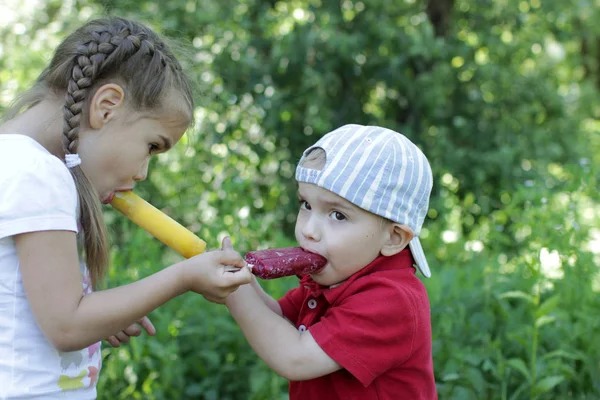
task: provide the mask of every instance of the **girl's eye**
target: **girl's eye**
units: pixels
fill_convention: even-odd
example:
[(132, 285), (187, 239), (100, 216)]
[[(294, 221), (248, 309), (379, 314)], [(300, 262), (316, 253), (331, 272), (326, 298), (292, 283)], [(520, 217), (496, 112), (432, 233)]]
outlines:
[(311, 210), (311, 207), (309, 203), (304, 200), (299, 200), (300, 208), (302, 209)]
[(150, 143), (149, 146), (149, 153), (151, 154), (155, 153), (159, 150), (159, 146), (155, 143)]
[(337, 211), (333, 211), (331, 215), (332, 216), (334, 220), (341, 221), (346, 219), (346, 216), (342, 213)]

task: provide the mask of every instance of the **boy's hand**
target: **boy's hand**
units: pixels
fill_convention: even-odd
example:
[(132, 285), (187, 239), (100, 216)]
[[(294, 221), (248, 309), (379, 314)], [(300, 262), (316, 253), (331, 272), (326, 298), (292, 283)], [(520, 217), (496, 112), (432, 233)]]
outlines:
[(128, 327), (122, 331), (115, 334), (106, 339), (112, 347), (120, 347), (120, 343), (129, 343), (131, 336), (140, 336), (142, 332), (140, 326), (151, 336), (155, 336), (156, 330), (149, 318), (145, 316), (136, 323), (132, 324)]
[(251, 274), (240, 254), (234, 251), (229, 238), (223, 239), (223, 248), (218, 250), (210, 251), (199, 255), (182, 262), (183, 271), (182, 276), (184, 287), (197, 293), (201, 294), (208, 300), (216, 303), (223, 304), (227, 296), (238, 288), (239, 286), (250, 282), (252, 278)]

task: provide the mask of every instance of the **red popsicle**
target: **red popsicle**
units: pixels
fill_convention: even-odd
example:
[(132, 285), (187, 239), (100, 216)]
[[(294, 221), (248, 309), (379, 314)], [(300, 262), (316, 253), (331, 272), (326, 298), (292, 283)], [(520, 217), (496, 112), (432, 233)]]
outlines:
[(245, 255), (245, 259), (252, 271), (252, 273), (262, 279), (273, 279), (295, 275), (315, 273), (322, 269), (327, 263), (327, 259), (317, 254), (306, 251), (299, 247), (289, 247), (291, 248), (269, 249), (250, 252)]

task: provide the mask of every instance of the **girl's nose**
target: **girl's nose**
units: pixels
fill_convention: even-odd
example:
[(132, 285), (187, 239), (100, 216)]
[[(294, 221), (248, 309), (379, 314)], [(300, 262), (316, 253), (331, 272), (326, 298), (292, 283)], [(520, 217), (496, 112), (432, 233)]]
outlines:
[(133, 178), (136, 181), (142, 181), (146, 179), (148, 174), (149, 160), (149, 156), (142, 165), (139, 170)]

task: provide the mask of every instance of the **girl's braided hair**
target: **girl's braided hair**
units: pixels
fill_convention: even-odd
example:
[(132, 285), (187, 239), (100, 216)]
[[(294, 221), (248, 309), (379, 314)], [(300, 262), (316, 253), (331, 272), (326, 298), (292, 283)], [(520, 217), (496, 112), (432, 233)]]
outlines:
[[(162, 106), (168, 94), (173, 90), (180, 92), (191, 124), (194, 107), (190, 82), (173, 53), (156, 33), (142, 24), (123, 18), (111, 17), (92, 20), (72, 33), (58, 46), (49, 65), (40, 75), (35, 86), (13, 108), (13, 115), (24, 107), (30, 107), (40, 102), (50, 91), (54, 94), (65, 95), (63, 136), (62, 141), (65, 155), (78, 153), (80, 126), (87, 116), (89, 101), (98, 87), (110, 81), (122, 85), (127, 95), (128, 104), (138, 111), (153, 110)], [(87, 263), (93, 285), (99, 282), (105, 273), (109, 258), (108, 238), (98, 195), (80, 167), (69, 168), (76, 183), (79, 199), (80, 219), (84, 234), (84, 246)]]

